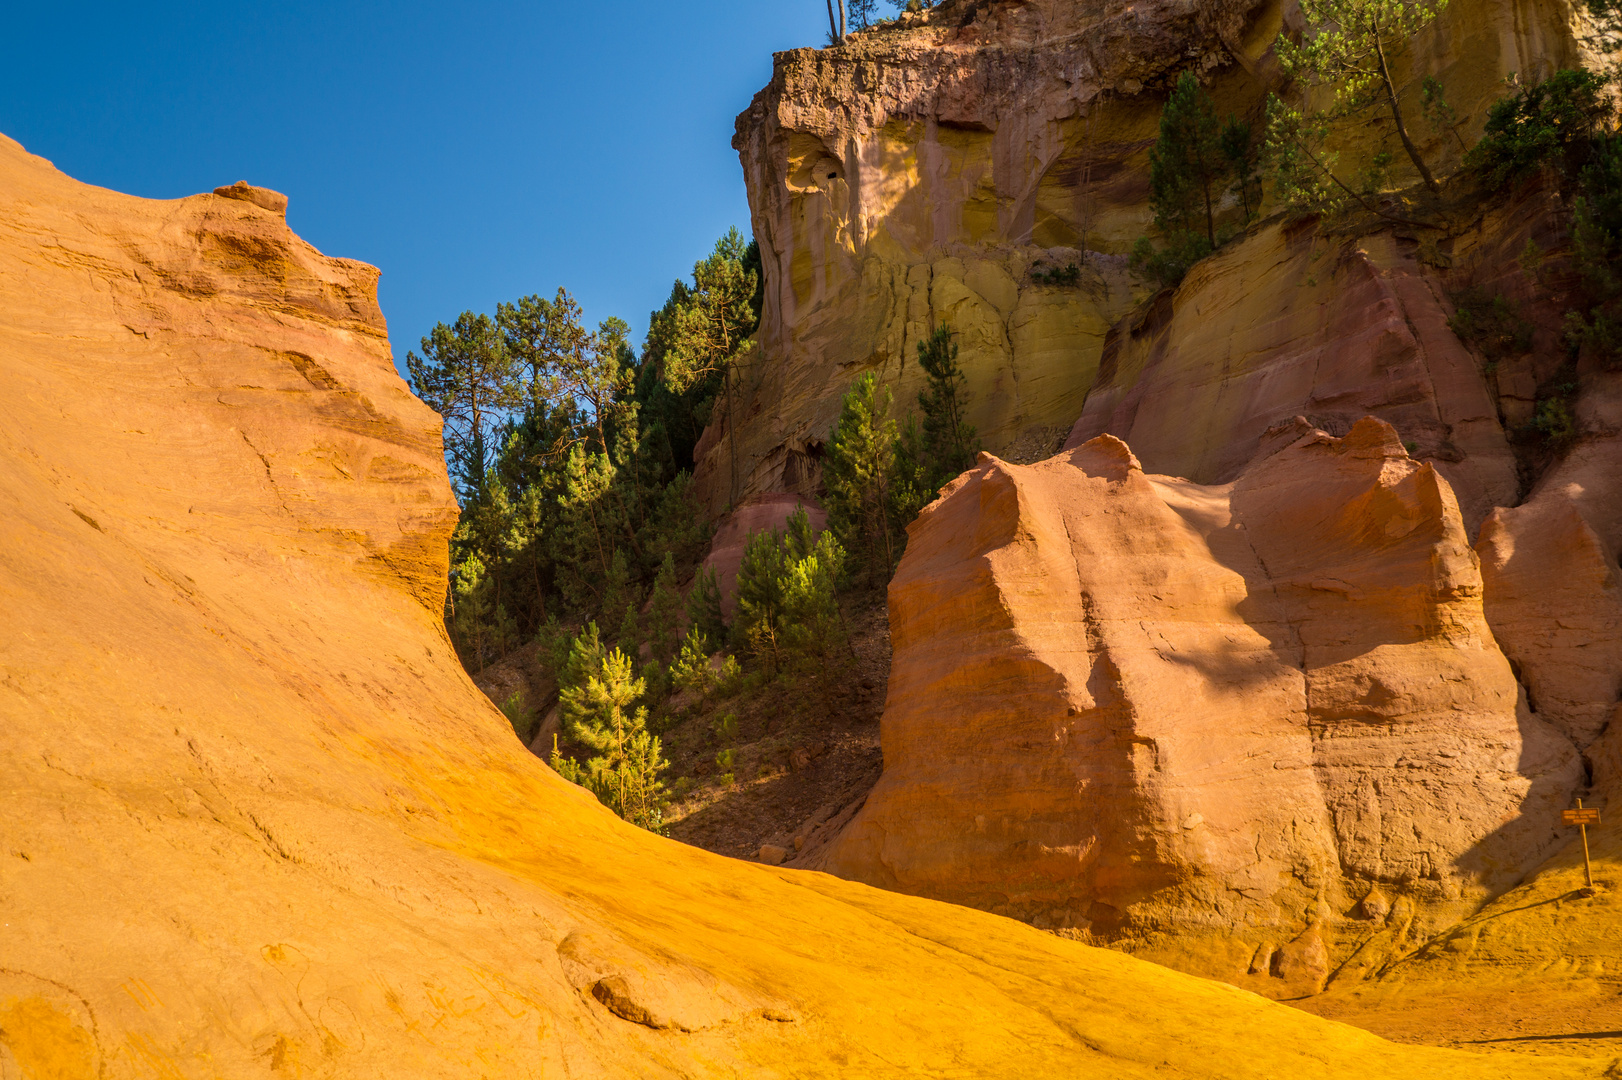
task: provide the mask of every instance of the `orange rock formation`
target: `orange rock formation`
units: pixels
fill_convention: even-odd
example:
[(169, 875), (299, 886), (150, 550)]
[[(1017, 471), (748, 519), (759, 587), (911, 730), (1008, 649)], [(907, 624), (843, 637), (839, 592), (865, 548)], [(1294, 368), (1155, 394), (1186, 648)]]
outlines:
[(864, 808), (824, 859), (828, 870), (891, 888), (959, 901), (1108, 942), (1280, 996), (1319, 991), (1329, 975), (1378, 970), (1518, 883), (1564, 843), (1557, 815), (1587, 783), (1575, 729), (1530, 712), (1484, 615), (1482, 577), (1453, 491), (1433, 466), (1412, 460), (1389, 424), (1366, 418), (1339, 440), (1300, 422), (1280, 432), (1232, 484), (1212, 487), (1145, 473), (1124, 443), (1108, 435), (1029, 468), (984, 457), (918, 519), (890, 593), (894, 663), (882, 729), (886, 771)]
[(368, 266), (319, 255), (259, 202), (212, 195), (150, 202), (78, 184), (0, 138), (0, 595), (7, 618), (0, 659), (0, 1077), (414, 1076), (942, 1076), (1588, 1078), (1599, 1074), (1587, 1061), (1503, 1059), (1392, 1045), (1244, 993), (980, 913), (811, 874), (732, 862), (629, 828), (530, 756), (456, 663), (440, 627), (446, 535), (455, 517), (433, 417), (395, 376)]

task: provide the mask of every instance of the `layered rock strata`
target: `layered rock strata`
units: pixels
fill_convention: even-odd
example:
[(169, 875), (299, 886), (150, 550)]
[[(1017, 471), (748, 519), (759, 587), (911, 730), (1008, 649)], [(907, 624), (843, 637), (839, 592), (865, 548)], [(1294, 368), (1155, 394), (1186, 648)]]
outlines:
[(1283, 1075), (1597, 1080), (1583, 1061), (1522, 1063), (1390, 1044), (1220, 986), (974, 912), (813, 875), (731, 862), (629, 827), (535, 761), (460, 668), (440, 626), (446, 538), (455, 518), (434, 416), (410, 395), (392, 368), (370, 267), (318, 254), (260, 202), (209, 195), (156, 203), (80, 185), (0, 138), (0, 591), (7, 627), (0, 649), (0, 1077), (716, 1076), (1105, 1075), (1130, 1078)]
[[(1394, 428), (1370, 417), (1337, 439), (1299, 420), (1227, 486), (1146, 474), (1124, 442), (1107, 435), (1032, 467), (984, 457), (917, 520), (889, 595), (894, 660), (882, 732), (886, 771), (863, 809), (821, 862), (828, 870), (890, 888), (954, 900), (1091, 937), (1277, 995), (1312, 993), (1352, 955), (1364, 967), (1401, 954), (1517, 882), (1559, 846), (1558, 814), (1586, 779), (1571, 738), (1530, 713), (1484, 618), (1481, 576), (1457, 500), (1437, 469), (1412, 460)], [(1397, 911), (1402, 932), (1370, 948), (1367, 929)]]
[[(845, 390), (867, 370), (893, 387), (900, 412), (912, 409), (921, 383), (915, 348), (936, 324), (951, 326), (961, 350), (972, 421), (990, 451), (1014, 462), (1038, 461), (1058, 449), (1095, 382), (1111, 382), (1105, 337), (1144, 294), (1125, 266), (1132, 243), (1150, 228), (1146, 165), (1167, 83), (1186, 67), (1201, 73), (1221, 111), (1259, 120), (1264, 93), (1280, 87), (1272, 44), (1281, 28), (1300, 28), (1296, 5), (1247, 0), (1206, 3), (944, 2), (930, 13), (856, 35), (840, 48), (779, 53), (771, 82), (738, 119), (736, 138), (764, 266), (765, 301), (757, 351), (744, 372), (735, 423), (722, 412), (697, 464), (696, 489), (715, 515), (753, 493), (787, 491), (815, 495), (820, 454)], [(1458, 0), (1401, 57), (1397, 78), (1416, 115), (1423, 77), (1440, 77), (1465, 135), (1478, 130), (1507, 73), (1540, 74), (1579, 58), (1582, 29), (1569, 4)], [(1471, 511), (1502, 484), (1499, 465), (1483, 460), (1480, 478), (1449, 473)], [(1413, 129), (1425, 155), (1444, 169), (1458, 159), (1458, 136)], [(1434, 395), (1445, 415), (1477, 416), (1479, 391), (1440, 385)], [(1374, 120), (1361, 142), (1390, 137), (1382, 121)], [(1294, 408), (1268, 419), (1268, 425), (1309, 410)], [(1329, 300), (1327, 283), (1304, 301)], [(1383, 255), (1366, 273), (1386, 275)]]

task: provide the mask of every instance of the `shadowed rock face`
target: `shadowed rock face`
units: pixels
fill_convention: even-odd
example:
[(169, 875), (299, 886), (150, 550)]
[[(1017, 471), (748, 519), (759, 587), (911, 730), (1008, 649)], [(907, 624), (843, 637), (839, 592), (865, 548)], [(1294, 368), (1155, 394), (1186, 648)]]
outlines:
[[(866, 805), (826, 857), (826, 869), (894, 889), (946, 898), (1116, 942), (1164, 961), (1278, 994), (1312, 992), (1354, 951), (1358, 967), (1378, 965), (1516, 883), (1556, 848), (1558, 814), (1585, 778), (1572, 741), (1529, 713), (1483, 616), (1481, 578), (1456, 500), (1435, 468), (1410, 460), (1392, 427), (1368, 418), (1339, 440), (1300, 422), (1293, 439), (1219, 488), (1144, 473), (1124, 443), (1107, 435), (1032, 467), (983, 458), (916, 522), (890, 594), (894, 664), (882, 731), (886, 771)], [(1401, 932), (1366, 947), (1395, 906), (1402, 908)]]
[(0, 138), (0, 598), (8, 630), (0, 639), (0, 1077), (721, 1076), (1082, 1075), (1207, 1078), (1257, 1075), (1592, 1078), (1595, 1071), (1575, 1061), (1488, 1067), (1476, 1056), (1398, 1046), (1205, 982), (987, 915), (810, 874), (732, 862), (628, 827), (533, 758), (459, 667), (440, 627), (446, 537), (456, 514), (440, 453), (438, 421), (394, 374), (368, 267), (319, 255), (260, 203), (213, 195), (156, 203), (80, 185)]

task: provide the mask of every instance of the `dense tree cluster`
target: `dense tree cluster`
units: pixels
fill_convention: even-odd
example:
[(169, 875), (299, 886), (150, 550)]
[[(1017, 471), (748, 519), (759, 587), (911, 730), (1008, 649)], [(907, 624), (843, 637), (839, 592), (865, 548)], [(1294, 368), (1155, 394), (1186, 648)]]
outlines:
[(640, 357), (628, 345), (626, 324), (611, 317), (592, 329), (567, 291), (500, 304), (494, 317), (466, 312), (451, 325), (439, 324), (406, 359), (413, 389), (445, 418), (445, 451), (463, 511), (452, 545), (451, 631), (464, 660), (474, 669), (532, 636), (548, 621), (598, 617), (617, 628), (632, 595), (648, 587), (669, 561), (688, 569), (708, 537), (686, 496), (697, 438), (718, 406), (723, 409), (758, 316), (758, 252), (733, 229), (695, 269), (692, 282), (677, 281), (664, 308), (655, 313)]
[[(452, 543), (447, 625), (465, 665), (474, 670), (537, 636), (567, 646), (557, 664), (560, 686), (574, 696), (567, 735), (591, 754), (572, 778), (585, 782), (619, 812), (644, 824), (657, 823), (659, 749), (637, 700), (654, 701), (669, 685), (668, 667), (678, 651), (678, 576), (689, 576), (708, 539), (708, 528), (688, 499), (694, 449), (713, 412), (726, 408), (739, 365), (746, 362), (760, 306), (758, 250), (733, 229), (654, 314), (640, 357), (629, 345), (625, 323), (612, 317), (590, 328), (567, 290), (498, 305), (495, 315), (467, 313), (435, 328), (406, 360), (414, 391), (445, 418), (444, 451), (463, 512)], [(719, 593), (712, 578), (702, 578), (689, 589), (699, 625), (719, 638)], [(517, 728), (532, 722), (521, 703), (508, 703)], [(607, 649), (593, 648), (599, 624), (613, 629)], [(571, 635), (559, 627), (583, 625), (587, 628)]]
[(905, 529), (923, 506), (934, 499), (942, 485), (972, 465), (979, 446), (974, 428), (963, 420), (967, 398), (957, 347), (948, 328), (941, 325), (916, 346), (927, 383), (917, 396), (922, 425), (911, 412), (900, 425), (891, 415), (893, 395), (871, 372), (861, 377), (846, 395), (825, 453), (824, 477), (829, 524), (845, 548), (861, 554), (867, 582), (887, 583), (904, 549)]

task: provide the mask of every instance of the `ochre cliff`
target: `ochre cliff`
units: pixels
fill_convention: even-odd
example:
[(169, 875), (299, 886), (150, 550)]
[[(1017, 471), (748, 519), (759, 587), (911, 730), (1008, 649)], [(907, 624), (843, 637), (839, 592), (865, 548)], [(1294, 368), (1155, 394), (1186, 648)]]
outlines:
[(317, 254), (260, 202), (212, 195), (156, 203), (79, 185), (0, 138), (0, 596), (7, 624), (0, 657), (0, 1077), (414, 1076), (973, 1076), (1598, 1078), (1592, 1062), (1503, 1058), (1397, 1046), (1238, 991), (975, 912), (814, 874), (735, 863), (628, 827), (534, 759), (460, 669), (438, 625), (444, 539), (455, 514), (439, 453), (438, 423), (393, 374), (369, 268)]
[[(1167, 83), (1188, 66), (1201, 72), (1220, 108), (1258, 121), (1263, 94), (1280, 83), (1271, 45), (1281, 28), (1300, 28), (1297, 5), (1269, 0), (1079, 4), (1068, 0), (947, 1), (928, 13), (851, 37), (839, 48), (779, 53), (771, 82), (738, 119), (736, 136), (765, 273), (765, 301), (757, 348), (743, 369), (736, 410), (736, 468), (724, 409), (697, 465), (697, 487), (714, 515), (751, 494), (781, 491), (816, 493), (822, 449), (846, 388), (868, 370), (893, 387), (900, 412), (912, 409), (921, 381), (915, 346), (938, 323), (953, 328), (966, 372), (969, 413), (988, 450), (1015, 463), (1037, 461), (1058, 449), (1098, 377), (1110, 328), (1144, 297), (1125, 265), (1132, 242), (1150, 226), (1146, 165)], [(1467, 133), (1478, 130), (1507, 73), (1536, 74), (1579, 55), (1582, 28), (1564, 0), (1455, 0), (1403, 57), (1398, 75), (1405, 97), (1417, 100), (1424, 75), (1440, 77)], [(1468, 508), (1501, 486), (1506, 449), (1485, 424), (1474, 436), (1483, 459), (1468, 482), (1450, 472)], [(1415, 131), (1427, 156), (1446, 166), (1459, 157), (1452, 135)], [(1473, 400), (1452, 401), (1442, 389), (1442, 410), (1476, 414)], [(1386, 276), (1390, 259), (1372, 251), (1366, 276)], [(1270, 424), (1309, 410), (1291, 408), (1267, 419)], [(1074, 279), (1050, 276), (1074, 266)]]

